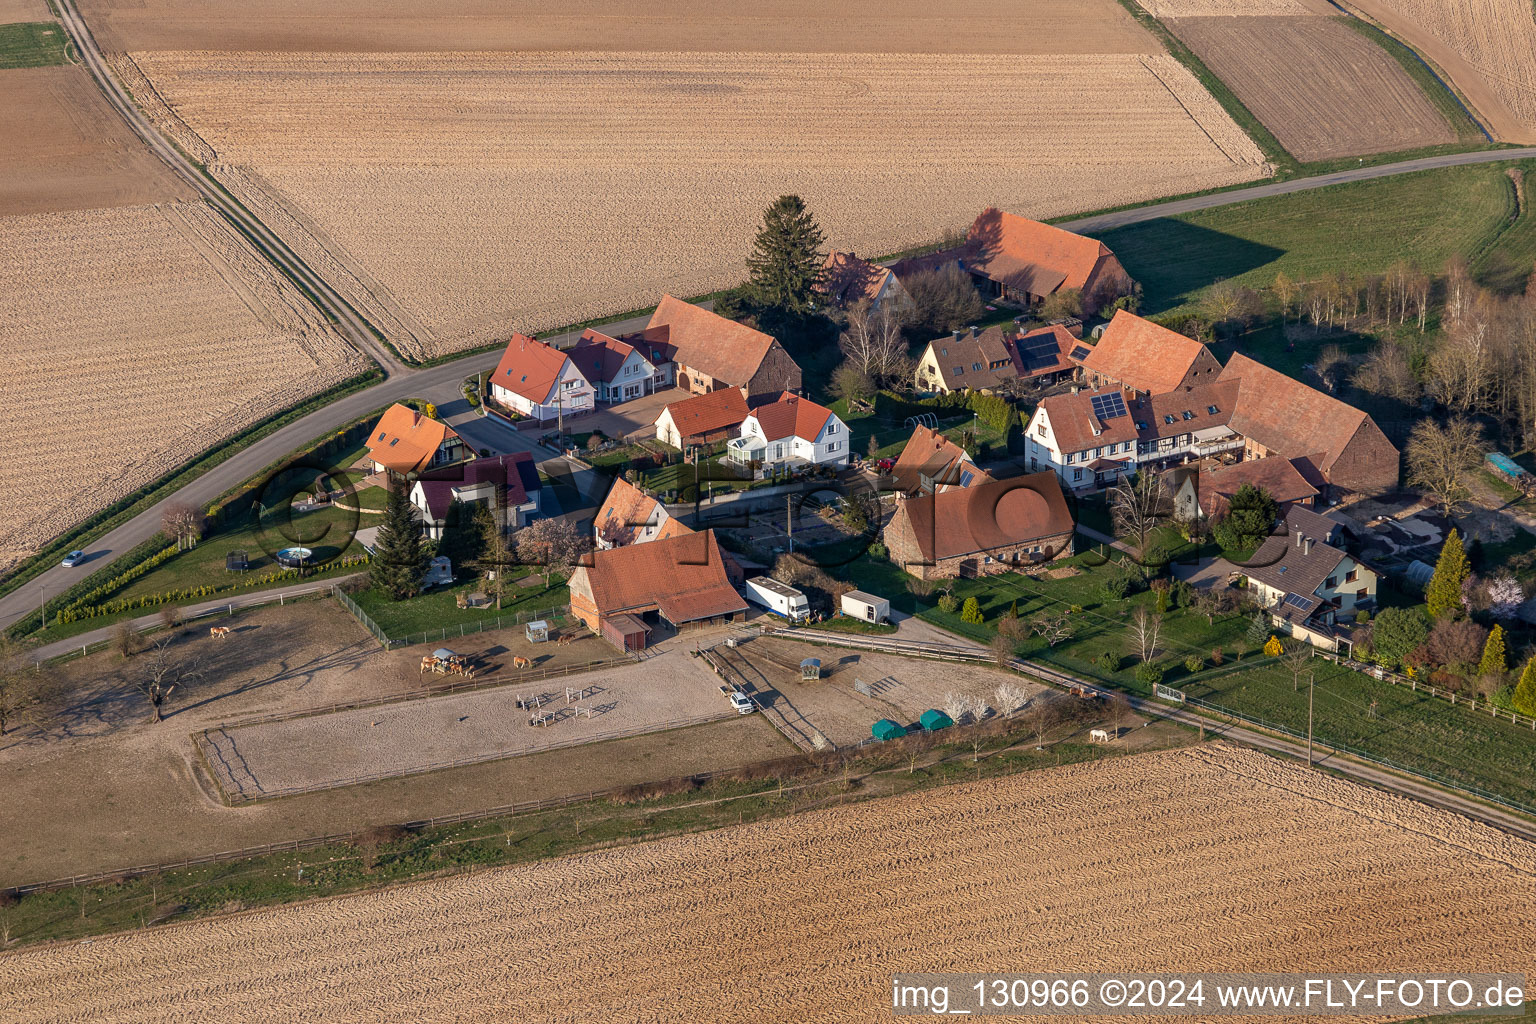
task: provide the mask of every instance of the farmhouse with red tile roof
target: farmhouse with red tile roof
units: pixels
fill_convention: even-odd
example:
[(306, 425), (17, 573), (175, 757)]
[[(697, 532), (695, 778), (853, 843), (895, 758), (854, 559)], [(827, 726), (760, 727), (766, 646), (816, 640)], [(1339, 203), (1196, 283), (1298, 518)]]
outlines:
[(1180, 518), (1187, 520), (1202, 517), (1217, 518), (1224, 514), (1232, 497), (1242, 486), (1250, 484), (1263, 490), (1279, 504), (1283, 512), (1293, 505), (1311, 507), (1320, 493), (1319, 487), (1310, 479), (1311, 467), (1306, 459), (1265, 458), (1244, 461), (1229, 465), (1200, 463), (1178, 483), (1174, 490), (1175, 507)]
[(873, 310), (887, 303), (899, 308), (910, 306), (912, 301), (899, 279), (890, 269), (859, 258), (852, 252), (845, 253), (834, 251), (829, 253), (824, 263), (824, 275), (816, 290), (827, 298), (834, 307), (847, 308), (861, 301), (868, 302)]
[(748, 400), (801, 390), (801, 370), (774, 337), (665, 294), (649, 322), (647, 333), (660, 341), (665, 328), (665, 343), (669, 345), (676, 365), (676, 385), (698, 395), (731, 387), (740, 389)]
[(593, 388), (597, 402), (618, 403), (631, 400), (670, 386), (673, 372), (669, 347), (659, 348), (667, 357), (658, 364), (645, 353), (658, 354), (658, 349), (646, 345), (643, 335), (632, 335), (616, 339), (593, 329), (587, 329), (566, 353)]
[(727, 458), (740, 463), (755, 464), (765, 467), (804, 463), (819, 465), (843, 466), (847, 463), (849, 452), (849, 432), (842, 420), (830, 410), (810, 400), (784, 393), (775, 402), (754, 408), (742, 423), (739, 436), (727, 443)]
[(391, 472), (403, 475), (450, 464), (473, 455), (457, 433), (445, 423), (426, 416), (407, 406), (397, 403), (387, 409), (369, 435), (367, 446), (376, 472)]
[(1081, 360), (1086, 381), (1093, 387), (1113, 386), (1144, 394), (1156, 395), (1209, 382), (1222, 372), (1222, 366), (1204, 344), (1121, 309), (1111, 321), (1096, 344)]
[(741, 424), (749, 414), (748, 403), (739, 388), (728, 388), (708, 394), (699, 395), (669, 404), (663, 409), (656, 422), (656, 436), (658, 440), (678, 448), (711, 443), (737, 436)]
[(518, 452), (478, 459), (455, 466), (423, 472), (413, 485), (409, 497), (423, 522), (427, 537), (438, 540), (450, 525), (450, 510), (455, 501), (462, 505), (463, 517), (451, 526), (456, 529), (474, 530), (471, 505), (482, 504), (493, 510), (503, 530), (520, 529), (539, 510), (542, 491), (537, 469), (530, 452)]
[(593, 521), (596, 549), (603, 550), (633, 544), (638, 544), (694, 532), (670, 515), (662, 503), (621, 478), (616, 478)]
[(1399, 452), (1372, 419), (1364, 412), (1243, 355), (1234, 354), (1220, 376), (1222, 382), (1235, 381), (1239, 389), (1231, 425), (1246, 438), (1245, 458), (1261, 458), (1273, 455), (1289, 459), (1308, 457), (1328, 485), (1329, 498), (1345, 493), (1378, 494), (1394, 489), (1399, 481)]
[(942, 579), (998, 573), (1071, 554), (1074, 523), (1055, 473), (1042, 472), (909, 498), (898, 493), (895, 515), (882, 533), (891, 561), (919, 579)]
[(520, 334), (514, 334), (489, 381), (492, 399), (522, 415), (544, 422), (592, 411), (594, 407), (595, 389), (567, 353), (548, 344)]
[(593, 552), (590, 564), (577, 567), (568, 582), (572, 612), (592, 630), (623, 650), (643, 650), (657, 626), (665, 622), (676, 628), (742, 620), (748, 607), (731, 583), (727, 564), (712, 530)]
[(1005, 389), (1022, 381), (1050, 383), (1076, 374), (1076, 365), (1068, 356), (1082, 344), (1065, 327), (1054, 325), (1021, 334), (1014, 325), (997, 325), (982, 330), (972, 327), (929, 342), (917, 363), (914, 378), (917, 390), (944, 393), (963, 390)]
[(994, 478), (978, 468), (961, 446), (943, 435), (925, 426), (917, 425), (891, 471), (896, 490), (909, 494), (928, 493), (989, 482)]

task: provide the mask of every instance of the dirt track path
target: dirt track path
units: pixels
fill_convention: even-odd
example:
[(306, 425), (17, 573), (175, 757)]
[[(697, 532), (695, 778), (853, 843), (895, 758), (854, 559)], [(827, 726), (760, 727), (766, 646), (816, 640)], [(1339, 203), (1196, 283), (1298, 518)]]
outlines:
[(930, 791), (536, 864), (0, 956), (7, 1022), (150, 1022), (514, 1021), (885, 1021), (893, 971), (1262, 969), (1399, 970), (1536, 969), (1536, 847), (1450, 815), (1233, 748), (1210, 747), (1116, 759)]

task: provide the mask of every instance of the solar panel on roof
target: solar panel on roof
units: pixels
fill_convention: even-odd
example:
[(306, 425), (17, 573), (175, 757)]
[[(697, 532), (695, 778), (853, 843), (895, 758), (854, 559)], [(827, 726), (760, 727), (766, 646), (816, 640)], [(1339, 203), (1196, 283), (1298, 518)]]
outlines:
[(1054, 364), (1057, 360), (1059, 350), (1056, 340), (1051, 335), (1039, 338), (1027, 339), (1027, 344), (1021, 343), (1019, 347), (1020, 357), (1027, 371), (1031, 371)]
[(1079, 345), (1074, 348), (1070, 354), (1070, 358), (1075, 361), (1080, 361), (1084, 359), (1088, 356), (1090, 349), (1086, 346)]
[(1287, 593), (1282, 603), (1304, 610), (1310, 606), (1311, 600), (1293, 593)]
[(1092, 396), (1092, 406), (1095, 416), (1103, 420), (1107, 420), (1128, 414), (1122, 394), (1118, 391), (1106, 394)]

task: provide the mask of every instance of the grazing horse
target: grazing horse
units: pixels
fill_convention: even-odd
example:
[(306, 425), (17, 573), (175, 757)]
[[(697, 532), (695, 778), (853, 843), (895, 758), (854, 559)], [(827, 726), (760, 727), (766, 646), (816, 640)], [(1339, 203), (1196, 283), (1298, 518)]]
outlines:
[(210, 628), (210, 636), (214, 638), (222, 638), (226, 636), (231, 632), (230, 627), (224, 626), (215, 626)]
[(521, 656), (514, 656), (513, 661), (513, 665), (514, 669), (522, 669), (531, 668), (533, 662), (529, 658)]
[(561, 633), (557, 639), (557, 646), (565, 646), (574, 642), (576, 638), (575, 633)]
[(436, 671), (438, 662), (436, 658), (430, 655), (424, 655), (421, 660), (420, 664), (419, 675), (430, 669)]

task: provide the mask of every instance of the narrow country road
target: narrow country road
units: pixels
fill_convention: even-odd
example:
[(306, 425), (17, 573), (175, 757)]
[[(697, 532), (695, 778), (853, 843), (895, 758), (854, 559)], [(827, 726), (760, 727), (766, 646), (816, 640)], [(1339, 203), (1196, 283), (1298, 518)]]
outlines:
[[(249, 238), (263, 256), (304, 284), (316, 304), (336, 322), (343, 335), (382, 366), (387, 379), (363, 391), (343, 397), (249, 445), (159, 503), (84, 546), (92, 559), (84, 566), (72, 570), (56, 566), (0, 599), (0, 628), (38, 611), (40, 598), (56, 594), (158, 532), (163, 508), (172, 503), (203, 505), (255, 475), (301, 445), (389, 403), (410, 396), (435, 401), (447, 416), (466, 423), (458, 381), (495, 364), (493, 354), (472, 355), (428, 369), (402, 365), (339, 295), (272, 232), (201, 173), (144, 117), (112, 74), (72, 0), (59, 0), (60, 19), (86, 66), (114, 108), (151, 149)], [(1098, 232), (1151, 219), (1339, 184), (1437, 168), (1536, 157), (1536, 147), (1446, 155), (1267, 184), (1062, 222), (1068, 230)], [(544, 454), (532, 440), (507, 429), (501, 450), (529, 450)], [(623, 333), (642, 328), (647, 318), (639, 317), (605, 327), (608, 332)], [(546, 338), (557, 345), (572, 339), (568, 334)]]

